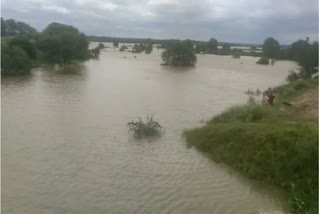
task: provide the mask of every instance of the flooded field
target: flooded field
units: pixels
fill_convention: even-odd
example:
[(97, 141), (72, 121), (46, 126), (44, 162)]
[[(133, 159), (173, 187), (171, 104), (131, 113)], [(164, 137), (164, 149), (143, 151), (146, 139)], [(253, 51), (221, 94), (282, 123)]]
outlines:
[[(257, 58), (245, 57), (234, 59), (230, 56), (198, 55), (198, 62), (194, 68), (173, 68), (160, 66), (161, 60), (161, 50), (154, 49), (152, 54), (135, 54), (115, 51), (112, 47), (103, 51), (99, 59), (86, 62), (69, 72), (59, 72), (45, 67), (34, 69), (31, 76), (8, 78), (2, 78), (2, 207), (4, 214), (67, 213), (83, 214), (128, 213), (163, 213), (228, 214), (283, 213), (287, 206), (283, 199), (272, 191), (256, 187), (251, 182), (232, 172), (227, 167), (215, 163), (193, 148), (188, 148), (181, 134), (184, 129), (199, 126), (214, 115), (235, 104), (246, 103), (247, 97), (243, 91), (259, 88), (263, 90), (283, 83), (289, 69), (295, 67), (294, 63), (287, 61), (279, 61), (273, 66), (256, 65)], [(126, 125), (129, 121), (152, 114), (165, 128), (165, 134), (157, 141), (140, 141), (134, 140)]]

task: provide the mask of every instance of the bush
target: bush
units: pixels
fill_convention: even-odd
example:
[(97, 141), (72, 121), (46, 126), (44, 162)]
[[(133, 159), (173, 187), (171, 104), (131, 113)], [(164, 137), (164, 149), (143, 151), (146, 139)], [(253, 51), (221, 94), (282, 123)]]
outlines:
[(262, 57), (255, 63), (259, 64), (264, 65), (269, 65), (269, 59), (264, 57)]
[(286, 78), (287, 83), (288, 82), (292, 82), (297, 80), (301, 78), (299, 74), (293, 70), (289, 70), (289, 74)]
[(120, 53), (121, 52), (122, 52), (126, 50), (127, 48), (128, 50), (127, 46), (123, 45), (119, 48)]
[(149, 117), (148, 115), (146, 122), (143, 122), (143, 121), (140, 117), (138, 121), (132, 121), (127, 124), (129, 128), (129, 130), (134, 132), (134, 134), (135, 138), (154, 137), (160, 136), (161, 135), (161, 131), (163, 128), (158, 122), (153, 119), (153, 116)]
[(241, 56), (241, 52), (238, 50), (233, 50), (232, 54), (233, 58), (240, 58)]

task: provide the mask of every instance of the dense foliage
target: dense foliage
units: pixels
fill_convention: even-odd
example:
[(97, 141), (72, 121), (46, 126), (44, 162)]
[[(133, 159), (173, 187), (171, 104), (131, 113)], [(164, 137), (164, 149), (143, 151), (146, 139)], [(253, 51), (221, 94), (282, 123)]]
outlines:
[(42, 63), (57, 64), (61, 65), (75, 61), (87, 60), (90, 56), (90, 52), (88, 50), (88, 41), (86, 36), (75, 28), (67, 25), (56, 23), (49, 24), (43, 32), (39, 33), (33, 28), (27, 24), (22, 22), (11, 20), (5, 20), (1, 18), (2, 27), (2, 47), (1, 51), (2, 55), (1, 68), (1, 74), (4, 75), (29, 73), (31, 67)]
[(169, 46), (162, 54), (162, 58), (164, 62), (164, 65), (179, 66), (194, 66), (197, 60), (196, 55), (194, 51), (192, 46), (187, 42), (180, 42)]
[(21, 48), (17, 46), (12, 46), (8, 44), (2, 44), (1, 51), (1, 74), (4, 75), (14, 75), (25, 74), (29, 73), (30, 70), (32, 65), (27, 53)]
[(69, 62), (73, 60), (84, 60), (89, 57), (88, 52), (88, 41), (85, 35), (81, 33), (74, 27), (58, 23), (53, 23), (48, 25), (46, 29), (42, 32), (39, 39), (38, 44), (39, 49), (43, 51), (45, 55), (46, 60), (49, 62), (59, 64), (64, 64)]
[(298, 62), (299, 64), (302, 68), (301, 75), (306, 77), (310, 77), (313, 73), (317, 72), (314, 68), (319, 66), (319, 43), (315, 42), (311, 44), (306, 40), (298, 40), (292, 44), (288, 50), (288, 53), (289, 57)]

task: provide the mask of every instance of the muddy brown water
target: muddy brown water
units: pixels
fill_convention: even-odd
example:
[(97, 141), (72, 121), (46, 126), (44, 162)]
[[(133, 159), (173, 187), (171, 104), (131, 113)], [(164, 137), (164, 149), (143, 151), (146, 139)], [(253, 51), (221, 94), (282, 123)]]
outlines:
[[(117, 213), (178, 213), (229, 214), (282, 213), (288, 209), (284, 198), (266, 188), (259, 188), (221, 164), (217, 164), (195, 149), (187, 147), (181, 134), (184, 129), (199, 126), (206, 120), (234, 104), (246, 103), (247, 97), (243, 92), (249, 88), (262, 89), (283, 83), (289, 69), (295, 67), (294, 63), (286, 61), (279, 61), (273, 66), (264, 66), (256, 65), (257, 58), (249, 57), (234, 59), (229, 56), (198, 55), (198, 62), (195, 68), (177, 68), (161, 67), (161, 51), (155, 49), (151, 55), (143, 54), (121, 53), (109, 48), (102, 52), (100, 60), (92, 60), (70, 70), (62, 72), (46, 67), (34, 69), (29, 77), (2, 78), (2, 211), (7, 214), (66, 213), (90, 213), (94, 214)], [(165, 134), (157, 141), (136, 141), (128, 131), (126, 123), (141, 116), (153, 115), (165, 128)]]

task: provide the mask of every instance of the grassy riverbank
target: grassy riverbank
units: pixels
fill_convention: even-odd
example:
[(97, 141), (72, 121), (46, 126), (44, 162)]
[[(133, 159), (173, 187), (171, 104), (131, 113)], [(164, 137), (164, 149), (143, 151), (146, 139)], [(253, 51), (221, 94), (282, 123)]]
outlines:
[[(318, 80), (299, 80), (286, 85), (280, 86), (275, 89), (276, 98), (274, 106), (266, 106), (258, 104), (251, 104), (233, 107), (218, 115), (212, 119), (203, 127), (185, 131), (184, 134), (188, 143), (194, 146), (201, 151), (209, 154), (215, 161), (224, 163), (234, 168), (250, 178), (269, 184), (284, 190), (288, 195), (289, 202), (292, 213), (318, 213)], [(283, 102), (290, 103), (294, 106), (283, 105)]]

